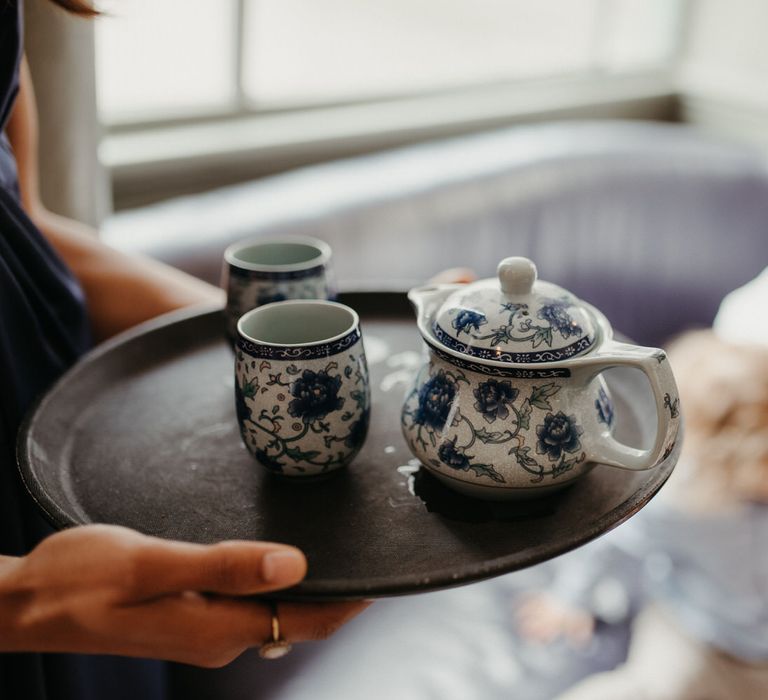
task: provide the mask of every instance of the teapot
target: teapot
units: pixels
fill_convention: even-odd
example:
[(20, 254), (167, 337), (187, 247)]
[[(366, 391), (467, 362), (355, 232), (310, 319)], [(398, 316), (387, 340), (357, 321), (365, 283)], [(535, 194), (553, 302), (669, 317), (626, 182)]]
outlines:
[[(526, 258), (512, 257), (500, 261), (496, 277), (467, 284), (442, 284), (414, 288), (407, 294), (417, 313), (419, 329), (429, 354), (404, 402), (401, 417), (402, 432), (414, 456), (445, 485), (466, 495), (495, 501), (544, 495), (572, 483), (598, 463), (629, 470), (653, 469), (672, 451), (678, 434), (680, 415), (676, 383), (664, 350), (614, 341), (612, 326), (600, 311), (557, 285), (539, 280), (534, 262)], [(620, 365), (638, 368), (648, 377), (655, 401), (658, 428), (651, 449), (640, 449), (624, 444), (613, 436), (615, 417), (611, 394), (601, 372)]]

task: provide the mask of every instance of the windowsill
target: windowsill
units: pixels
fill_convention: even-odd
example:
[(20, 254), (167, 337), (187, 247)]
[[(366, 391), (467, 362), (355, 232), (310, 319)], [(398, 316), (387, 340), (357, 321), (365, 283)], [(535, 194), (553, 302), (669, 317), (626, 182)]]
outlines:
[(198, 191), (315, 162), (425, 140), (520, 123), (564, 118), (623, 118), (672, 119), (675, 113), (675, 90), (671, 77), (665, 71), (640, 74), (545, 81), (474, 89), (466, 91), (361, 104), (318, 108), (278, 114), (255, 115), (211, 122), (128, 131), (106, 135), (100, 149), (101, 160), (112, 174), (116, 209), (135, 206), (178, 194)]

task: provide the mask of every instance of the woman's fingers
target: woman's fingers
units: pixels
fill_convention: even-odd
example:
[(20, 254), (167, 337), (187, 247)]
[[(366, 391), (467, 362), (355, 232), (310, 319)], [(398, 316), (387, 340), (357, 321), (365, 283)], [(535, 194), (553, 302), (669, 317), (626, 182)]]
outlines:
[(201, 545), (147, 538), (147, 542), (135, 551), (135, 573), (133, 589), (141, 597), (149, 597), (188, 590), (233, 595), (255, 594), (287, 588), (300, 582), (306, 574), (307, 562), (302, 552), (294, 547), (273, 543), (241, 541), (230, 541), (212, 545)]
[[(15, 636), (5, 649), (19, 651), (102, 653), (167, 659), (208, 666), (224, 665), (250, 646), (258, 646), (271, 639), (271, 608), (266, 603), (235, 597), (290, 587), (305, 577), (307, 563), (302, 553), (293, 547), (272, 543), (234, 541), (208, 546), (160, 540), (115, 526), (95, 525), (75, 528), (48, 537), (4, 576), (9, 590), (23, 592), (9, 626)], [(363, 603), (303, 605), (286, 603), (279, 606), (281, 633), (292, 642), (326, 637), (367, 606)]]
[[(191, 593), (183, 593), (120, 609), (117, 622), (124, 630), (121, 642), (131, 645), (115, 653), (168, 659), (208, 667), (218, 667), (230, 662), (249, 647), (257, 647), (272, 639), (271, 607), (263, 603), (229, 598), (207, 597)], [(278, 610), (281, 636), (293, 643), (327, 638), (340, 627), (367, 607), (367, 602), (309, 604), (279, 603)]]
[(284, 544), (248, 541), (230, 541), (212, 545), (204, 545), (172, 541), (144, 535), (126, 528), (106, 525), (91, 525), (74, 528), (55, 534), (45, 540), (24, 559), (24, 573), (28, 582), (35, 581), (44, 589), (56, 588), (71, 590), (83, 588), (112, 590), (118, 598), (128, 603), (186, 590), (242, 595), (272, 591), (295, 585), (306, 575), (306, 559), (300, 550)]

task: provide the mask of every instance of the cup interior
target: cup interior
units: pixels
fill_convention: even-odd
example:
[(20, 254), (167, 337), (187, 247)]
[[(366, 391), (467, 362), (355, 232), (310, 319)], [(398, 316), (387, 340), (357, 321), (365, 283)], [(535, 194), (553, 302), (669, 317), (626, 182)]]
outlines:
[(296, 300), (280, 302), (259, 307), (245, 314), (238, 323), (238, 331), (242, 337), (257, 343), (286, 346), (310, 345), (329, 341), (346, 336), (358, 324), (358, 317), (355, 311), (344, 305), (333, 302), (314, 300)]
[(256, 269), (311, 267), (324, 263), (329, 255), (329, 248), (324, 242), (309, 240), (266, 241), (237, 244), (226, 251), (226, 258), (231, 264)]

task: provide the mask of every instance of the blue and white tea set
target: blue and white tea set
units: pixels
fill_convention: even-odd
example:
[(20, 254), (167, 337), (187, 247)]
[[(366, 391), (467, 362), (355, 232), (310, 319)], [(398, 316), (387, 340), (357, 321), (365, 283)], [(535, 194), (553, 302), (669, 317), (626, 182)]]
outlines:
[[(615, 341), (610, 323), (600, 311), (558, 286), (538, 279), (535, 264), (524, 257), (509, 257), (499, 263), (497, 277), (466, 284), (429, 285), (413, 289), (407, 294), (415, 309), (427, 355), (404, 400), (400, 418), (403, 436), (411, 452), (427, 470), (453, 490), (480, 499), (506, 500), (541, 496), (570, 484), (599, 463), (632, 471), (656, 468), (673, 449), (681, 424), (674, 378), (665, 351)], [(329, 268), (330, 248), (315, 239), (283, 239), (234, 245), (225, 253), (224, 284), (228, 291), (227, 328), (235, 349), (236, 405), (242, 439), (254, 458), (270, 472), (301, 479), (320, 476), (350, 464), (364, 443), (370, 420), (370, 383), (358, 317), (354, 310), (334, 301)], [(650, 449), (633, 448), (614, 438), (614, 403), (602, 372), (621, 365), (644, 371), (653, 392), (657, 416), (656, 434)]]

